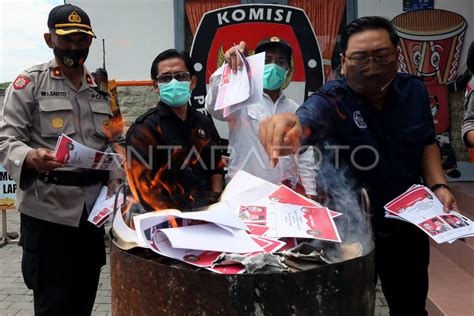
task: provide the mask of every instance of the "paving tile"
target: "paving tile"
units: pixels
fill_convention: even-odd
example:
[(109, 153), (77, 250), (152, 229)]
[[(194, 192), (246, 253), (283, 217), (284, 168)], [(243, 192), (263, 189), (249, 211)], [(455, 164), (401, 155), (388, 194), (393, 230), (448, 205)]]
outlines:
[(111, 292), (108, 290), (101, 290), (99, 289), (96, 294), (96, 297), (102, 297), (109, 296), (111, 295), (107, 295)]
[(0, 302), (0, 310), (7, 310), (13, 303), (11, 302)]
[(111, 304), (99, 304), (98, 309), (97, 307), (97, 311), (111, 311)]
[(26, 287), (22, 288), (3, 288), (3, 290), (0, 286), (0, 294), (11, 295), (32, 295), (32, 291), (31, 294), (27, 294), (28, 292), (27, 288)]
[(22, 310), (18, 311), (15, 315), (16, 316), (34, 316), (34, 311), (30, 310)]
[(9, 309), (22, 310), (33, 310), (34, 308), (33, 303), (21, 302), (15, 302), (10, 305)]
[(2, 301), (7, 302), (33, 302), (33, 296), (25, 295), (9, 295)]
[(96, 298), (95, 303), (98, 304), (111, 304), (111, 297), (101, 296), (96, 296)]

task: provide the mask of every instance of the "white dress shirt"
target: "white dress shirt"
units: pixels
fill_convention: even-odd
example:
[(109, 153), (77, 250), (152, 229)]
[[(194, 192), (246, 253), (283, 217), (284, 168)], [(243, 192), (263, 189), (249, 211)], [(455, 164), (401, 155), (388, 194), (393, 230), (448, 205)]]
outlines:
[(275, 103), (265, 92), (261, 103), (253, 103), (244, 108), (239, 110), (224, 118), (221, 110), (214, 110), (221, 74), (220, 68), (210, 77), (210, 85), (206, 96), (205, 109), (216, 119), (228, 122), (229, 130), (229, 164), (226, 178), (227, 182), (241, 169), (261, 178), (279, 185), (283, 180), (288, 180), (295, 186), (299, 179), (305, 190), (305, 194), (316, 195), (316, 168), (313, 149), (311, 147), (298, 155), (280, 157), (276, 168), (270, 165), (269, 158), (259, 140), (258, 135), (259, 125), (262, 120), (277, 113), (288, 112), (294, 113), (299, 105), (282, 93)]

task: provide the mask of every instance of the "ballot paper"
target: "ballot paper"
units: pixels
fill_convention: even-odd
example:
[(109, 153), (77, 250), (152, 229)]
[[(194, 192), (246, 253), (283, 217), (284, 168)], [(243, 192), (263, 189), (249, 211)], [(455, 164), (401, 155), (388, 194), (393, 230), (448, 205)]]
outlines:
[[(103, 186), (89, 215), (88, 221), (99, 227), (103, 225), (113, 212), (113, 209), (115, 201), (115, 195), (113, 195), (109, 198), (107, 198), (107, 194), (108, 188), (105, 186)], [(118, 205), (123, 205), (123, 193), (119, 192), (117, 201)]]
[(159, 230), (164, 233), (170, 242), (173, 248), (215, 251), (239, 253), (245, 253), (261, 251), (263, 250), (246, 232), (245, 230), (236, 230), (233, 232), (226, 230), (212, 223), (207, 224), (195, 225), (184, 227), (180, 227), (164, 229)]
[(115, 238), (111, 239), (118, 247), (124, 250), (128, 250), (136, 247), (140, 247), (140, 243), (138, 239), (138, 236), (135, 230), (129, 227), (125, 222), (122, 214), (120, 210), (118, 210), (113, 219), (113, 223), (112, 225)]
[(263, 95), (263, 77), (265, 58), (264, 52), (247, 57), (244, 57), (240, 51), (236, 57), (241, 59), (243, 67), (235, 73), (230, 68), (227, 63), (222, 66), (213, 73), (213, 76), (221, 76), (217, 97), (216, 96), (215, 110), (222, 110), (225, 118), (236, 111), (245, 107), (249, 104), (257, 103), (261, 102)]
[(208, 251), (204, 251), (187, 249), (173, 248), (166, 235), (162, 231), (158, 231), (154, 234), (152, 242), (150, 240), (150, 248), (155, 252), (163, 256), (169, 257), (180, 261), (218, 273), (225, 274), (238, 274), (244, 272), (245, 268), (241, 265), (236, 264), (224, 266), (214, 266), (214, 263), (217, 258), (223, 254), (222, 252)]
[(437, 243), (450, 242), (460, 238), (471, 237), (474, 233), (474, 223), (466, 217), (454, 211), (447, 213), (443, 211), (443, 205), (432, 191), (421, 185), (414, 185), (401, 195), (385, 205), (385, 210), (390, 213), (390, 218), (402, 219), (411, 223), (417, 226), (421, 229)]
[(257, 192), (257, 194), (261, 194), (267, 190), (268, 190), (268, 193), (263, 193), (263, 197), (275, 190), (279, 186), (270, 182), (255, 176), (243, 170), (239, 170), (232, 178), (226, 186), (220, 197), (219, 201), (228, 201), (242, 193), (248, 192), (251, 198), (257, 199), (261, 198), (262, 195), (251, 196), (251, 192)]
[(108, 153), (96, 150), (86, 146), (76, 141), (64, 134), (62, 134), (58, 139), (55, 149), (55, 154), (56, 160), (63, 163), (67, 166), (72, 167), (91, 169), (108, 170), (114, 170), (120, 167), (124, 159), (122, 155), (114, 153)]
[(226, 227), (227, 229), (220, 227), (222, 233), (228, 233), (232, 235), (232, 231), (236, 231), (240, 230), (245, 231), (247, 228), (243, 222), (233, 213), (226, 202), (221, 202), (208, 207), (211, 210), (191, 212), (182, 212), (178, 210), (163, 210), (142, 214), (134, 217), (133, 219), (137, 233), (137, 238), (141, 247), (149, 248), (149, 242), (152, 238), (155, 231), (167, 228), (173, 228), (172, 224), (177, 218), (182, 219), (207, 222), (215, 224), (215, 226), (221, 225)]
[(223, 66), (215, 107), (215, 110), (221, 110), (227, 107), (237, 104), (246, 100), (250, 97), (252, 87), (251, 82), (251, 71), (249, 63), (243, 54), (238, 49), (236, 56), (240, 61), (242, 68), (234, 72), (226, 62)]
[[(309, 238), (325, 240), (336, 242), (342, 242), (333, 219), (334, 215), (339, 217), (340, 213), (334, 212), (313, 201), (309, 200), (283, 185), (279, 186), (273, 192), (268, 193), (268, 188), (263, 184), (260, 185), (249, 190), (238, 194), (231, 198), (227, 201), (233, 210), (239, 217), (244, 222), (251, 228), (255, 229), (255, 225), (261, 225), (269, 228), (262, 235), (266, 237), (279, 238), (286, 237)], [(265, 191), (267, 196), (263, 198), (256, 198), (262, 196)], [(263, 188), (262, 193), (258, 190)]]
[[(312, 206), (321, 207), (320, 204), (312, 200), (301, 195), (296, 192), (285, 186), (281, 186), (273, 192), (269, 197), (270, 200), (275, 201), (279, 203), (285, 204), (289, 204), (303, 206)], [(343, 214), (341, 213), (330, 210), (331, 218), (335, 218)]]

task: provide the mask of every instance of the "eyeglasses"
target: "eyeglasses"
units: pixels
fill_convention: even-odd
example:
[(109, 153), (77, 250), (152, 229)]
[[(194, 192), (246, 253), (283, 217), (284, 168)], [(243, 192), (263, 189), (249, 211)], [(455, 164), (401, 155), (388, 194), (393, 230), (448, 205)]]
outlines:
[(188, 72), (178, 72), (173, 74), (171, 73), (164, 73), (156, 77), (156, 81), (159, 83), (169, 83), (173, 78), (177, 80), (178, 81), (189, 81), (190, 79), (190, 73)]
[(393, 61), (393, 60), (392, 56), (395, 55), (395, 52), (386, 52), (384, 53), (380, 53), (373, 55), (369, 56), (369, 55), (357, 53), (352, 55), (353, 56), (346, 56), (353, 64), (358, 65), (360, 66), (365, 65), (368, 63), (369, 59), (372, 59), (374, 63), (381, 65), (386, 64), (387, 64)]

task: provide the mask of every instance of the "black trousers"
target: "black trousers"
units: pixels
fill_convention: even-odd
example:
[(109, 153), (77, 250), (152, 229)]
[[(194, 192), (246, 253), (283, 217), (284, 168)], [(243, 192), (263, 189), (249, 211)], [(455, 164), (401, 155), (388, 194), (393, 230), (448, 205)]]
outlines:
[(410, 316), (427, 315), (425, 308), (428, 289), (429, 239), (427, 235), (414, 225), (394, 220), (385, 220), (382, 228), (375, 228), (375, 240), (376, 272), (381, 281), (382, 289), (389, 306), (391, 316)]
[(33, 290), (35, 315), (90, 315), (95, 301), (101, 266), (105, 265), (105, 248), (103, 236), (104, 231), (87, 222), (87, 213), (84, 210), (79, 227), (71, 227), (40, 220), (21, 213), (21, 239), (20, 244), (23, 248), (22, 265), (23, 278), (28, 288)]

